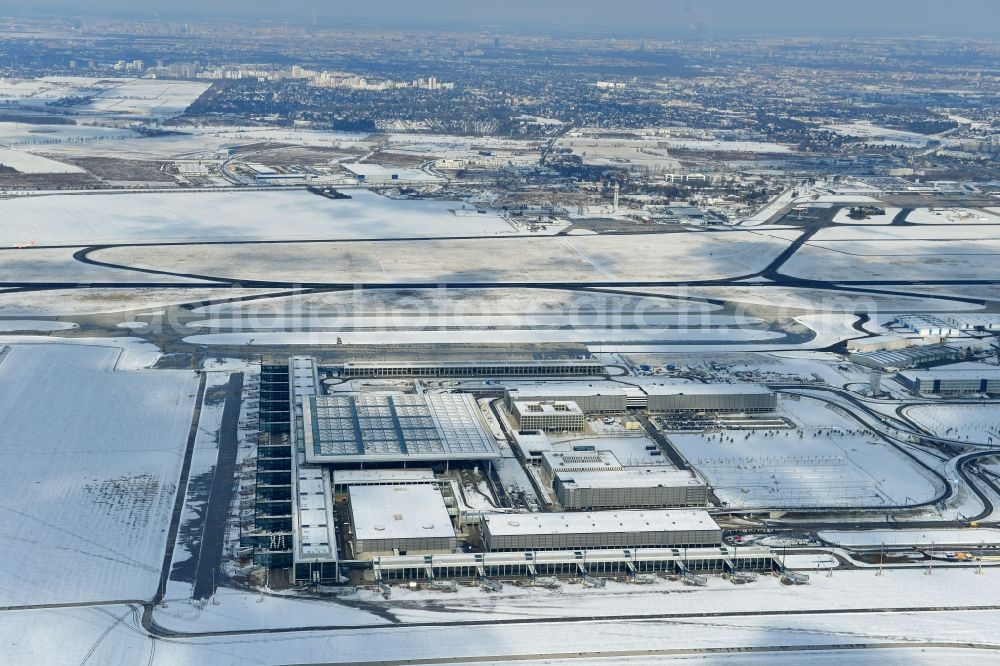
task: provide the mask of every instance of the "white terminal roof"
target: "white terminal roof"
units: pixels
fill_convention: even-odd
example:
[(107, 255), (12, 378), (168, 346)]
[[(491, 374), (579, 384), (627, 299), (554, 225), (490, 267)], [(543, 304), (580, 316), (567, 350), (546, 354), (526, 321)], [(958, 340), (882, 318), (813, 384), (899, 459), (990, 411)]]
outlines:
[(704, 485), (689, 471), (679, 470), (663, 465), (650, 468), (627, 468), (620, 470), (602, 470), (588, 471), (556, 470), (556, 475), (564, 485), (580, 488), (636, 488), (698, 486)]
[(395, 394), (365, 393), (354, 395), (343, 394), (313, 397), (303, 402), (304, 448), (307, 461), (317, 463), (359, 463), (375, 461), (438, 460), (481, 460), (501, 457), (494, 439), (485, 429), (478, 405), (471, 395), (455, 393), (433, 394)]
[(448, 511), (440, 491), (436, 486), (428, 484), (411, 484), (407, 485), (384, 485), (352, 486), (349, 490), (350, 507), (355, 538), (362, 540), (391, 539), (454, 538), (455, 534)]
[(645, 392), (650, 395), (693, 395), (744, 394), (769, 394), (773, 392), (768, 387), (754, 384), (739, 384), (717, 383), (704, 384), (700, 383), (693, 384), (658, 384), (642, 385)]
[(631, 387), (599, 382), (546, 382), (544, 383), (519, 383), (507, 386), (508, 391), (515, 396), (519, 394), (540, 397), (552, 396), (556, 397), (570, 395), (625, 395), (629, 393), (627, 389)]
[(702, 510), (628, 510), (589, 512), (512, 514), (483, 514), (490, 535), (501, 536), (547, 535), (619, 532), (641, 532), (658, 531), (671, 532), (689, 530), (720, 530), (719, 526), (706, 511)]
[(665, 383), (643, 382), (635, 380), (637, 384), (627, 384), (604, 382), (588, 382), (584, 381), (568, 382), (520, 383), (508, 386), (508, 390), (516, 402), (518, 395), (541, 398), (552, 396), (632, 395), (717, 394), (767, 394), (771, 392), (767, 387), (755, 384), (703, 383), (689, 382)]
[(340, 486), (363, 485), (375, 483), (432, 483), (436, 481), (433, 470), (427, 469), (410, 468), (406, 469), (363, 469), (359, 470), (347, 469), (342, 470), (338, 469), (333, 471), (333, 478), (335, 485)]
[(332, 499), (325, 469), (321, 467), (302, 466), (297, 468), (296, 499), (296, 522), (298, 530), (297, 553), (297, 560), (337, 560), (337, 553), (335, 535), (336, 527), (332, 509)]

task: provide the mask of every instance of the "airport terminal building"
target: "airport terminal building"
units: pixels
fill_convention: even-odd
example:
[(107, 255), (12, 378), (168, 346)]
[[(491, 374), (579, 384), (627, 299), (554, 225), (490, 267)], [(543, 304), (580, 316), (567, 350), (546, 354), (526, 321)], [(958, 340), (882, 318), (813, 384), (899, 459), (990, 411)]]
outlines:
[(514, 515), (492, 514), (484, 516), (481, 525), (484, 544), (487, 551), (525, 551), (655, 547), (698, 548), (718, 546), (722, 541), (722, 530), (705, 510), (624, 510), (618, 511), (519, 514)]
[(505, 393), (505, 404), (512, 413), (516, 402), (573, 402), (588, 414), (622, 414), (631, 409), (657, 414), (696, 412), (719, 412), (742, 413), (770, 412), (776, 410), (777, 400), (773, 391), (763, 386), (752, 384), (699, 383), (679, 384), (650, 383), (627, 385), (608, 382), (588, 382), (576, 381), (563, 383), (525, 384), (509, 387)]

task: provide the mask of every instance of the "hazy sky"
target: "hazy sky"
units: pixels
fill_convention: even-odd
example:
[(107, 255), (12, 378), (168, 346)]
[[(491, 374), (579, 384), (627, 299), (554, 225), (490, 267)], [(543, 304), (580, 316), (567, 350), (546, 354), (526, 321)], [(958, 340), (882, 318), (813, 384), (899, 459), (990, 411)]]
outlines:
[(440, 0), (293, 0), (289, 2), (253, 0), (0, 0), (0, 13), (126, 14), (139, 17), (231, 16), (246, 19), (314, 19), (322, 21), (396, 25), (402, 24), (525, 28), (540, 32), (561, 28), (571, 31), (606, 31), (672, 35), (754, 33), (797, 34), (868, 34), (975, 35), (1000, 37), (1000, 0), (701, 0)]

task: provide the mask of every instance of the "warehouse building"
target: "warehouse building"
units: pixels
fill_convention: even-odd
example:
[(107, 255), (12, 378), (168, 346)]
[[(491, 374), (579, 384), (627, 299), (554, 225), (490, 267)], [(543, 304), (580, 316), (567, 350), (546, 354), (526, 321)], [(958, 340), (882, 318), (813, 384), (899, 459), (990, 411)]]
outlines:
[(893, 326), (905, 329), (926, 337), (930, 336), (945, 337), (957, 336), (967, 332), (1000, 331), (1000, 315), (994, 314), (967, 314), (945, 315), (941, 316), (928, 314), (904, 314), (896, 316)]
[(354, 557), (367, 560), (373, 556), (455, 552), (457, 540), (448, 510), (440, 491), (436, 486), (428, 484), (409, 484), (405, 485), (381, 485), (353, 486), (349, 488), (348, 503), (353, 537)]
[(579, 432), (584, 430), (586, 423), (586, 415), (575, 402), (563, 401), (529, 402), (516, 401), (512, 405), (512, 414), (519, 429), (552, 432), (560, 432), (564, 431)]
[(562, 513), (504, 514), (484, 514), (481, 525), (484, 544), (487, 551), (527, 551), (650, 547), (701, 548), (721, 545), (722, 530), (705, 510), (638, 510)]
[(898, 373), (896, 377), (900, 383), (915, 394), (961, 395), (966, 394), (1000, 394), (1000, 368), (981, 366), (961, 369), (943, 369), (911, 370)]
[(961, 347), (943, 344), (930, 344), (909, 347), (900, 349), (890, 349), (879, 351), (849, 354), (849, 359), (853, 362), (866, 367), (881, 370), (910, 368), (930, 364), (957, 360), (961, 355)]

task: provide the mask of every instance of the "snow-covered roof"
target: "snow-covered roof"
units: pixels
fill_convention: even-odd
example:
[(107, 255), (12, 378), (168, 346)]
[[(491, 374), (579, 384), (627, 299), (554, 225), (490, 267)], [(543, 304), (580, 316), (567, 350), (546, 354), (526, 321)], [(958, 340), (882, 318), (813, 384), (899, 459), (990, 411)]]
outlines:
[(901, 371), (899, 374), (912, 381), (916, 379), (923, 381), (931, 381), (939, 379), (966, 379), (970, 380), (987, 379), (1000, 379), (1000, 367), (979, 366), (981, 367), (955, 369), (951, 368), (936, 368)]
[(641, 532), (660, 531), (671, 532), (687, 530), (720, 530), (719, 526), (705, 510), (619, 510), (615, 511), (515, 514), (487, 514), (482, 517), (491, 536), (508, 536), (613, 532)]
[(716, 383), (700, 384), (692, 383), (688, 384), (652, 384), (641, 387), (650, 395), (711, 395), (728, 394), (745, 395), (749, 394), (758, 395), (770, 394), (772, 390), (764, 386), (753, 384), (738, 384)]
[(456, 536), (440, 490), (431, 484), (409, 484), (405, 485), (375, 485), (350, 487), (349, 494), (353, 529), (356, 539), (365, 540), (436, 538), (447, 538)]
[(336, 486), (349, 486), (354, 484), (363, 485), (373, 483), (415, 483), (426, 482), (431, 483), (435, 481), (434, 471), (429, 469), (409, 468), (411, 469), (363, 469), (359, 470), (347, 469), (333, 471), (333, 479)]
[(560, 382), (558, 383), (544, 383), (520, 384), (508, 387), (508, 391), (515, 400), (521, 395), (537, 397), (577, 395), (628, 395), (627, 387), (607, 383), (595, 382)]
[(313, 396), (303, 401), (304, 447), (307, 461), (316, 463), (424, 460), (481, 460), (498, 458), (500, 454), (492, 435), (486, 431), (477, 403), (470, 395), (454, 393), (436, 394), (398, 394), (366, 393), (355, 395)]
[(697, 486), (704, 485), (689, 471), (684, 471), (662, 465), (649, 468), (627, 468), (620, 470), (576, 471), (568, 470), (556, 470), (556, 475), (565, 486), (579, 488), (635, 488)]

